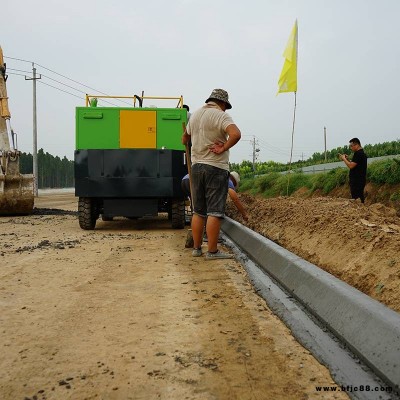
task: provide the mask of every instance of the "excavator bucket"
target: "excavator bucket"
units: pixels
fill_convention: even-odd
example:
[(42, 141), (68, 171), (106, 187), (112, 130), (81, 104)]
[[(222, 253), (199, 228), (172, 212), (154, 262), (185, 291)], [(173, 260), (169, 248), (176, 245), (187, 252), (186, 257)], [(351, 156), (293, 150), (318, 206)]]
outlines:
[(20, 174), (19, 165), (19, 152), (5, 152), (0, 157), (0, 215), (17, 215), (32, 214), (34, 203), (33, 178), (33, 174)]
[(33, 175), (20, 174), (16, 175), (11, 175), (0, 173), (0, 215), (24, 215), (32, 213), (34, 204), (33, 187)]
[(13, 144), (13, 148), (10, 147), (9, 134), (9, 130), (7, 124), (11, 117), (8, 107), (8, 99), (6, 87), (6, 66), (3, 59), (3, 54), (0, 46), (0, 215), (15, 215), (28, 214), (32, 213), (34, 202), (33, 175), (24, 175), (20, 173), (20, 153)]

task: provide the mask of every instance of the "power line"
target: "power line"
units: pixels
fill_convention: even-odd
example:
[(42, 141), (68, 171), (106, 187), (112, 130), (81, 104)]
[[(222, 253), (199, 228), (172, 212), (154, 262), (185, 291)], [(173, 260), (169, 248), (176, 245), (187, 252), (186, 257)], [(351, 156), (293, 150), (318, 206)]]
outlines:
[[(109, 96), (108, 94), (100, 91), (82, 83), (66, 76), (48, 68), (40, 64), (36, 63), (36, 65), (41, 67), (42, 68), (62, 77), (80, 85), (87, 88), (104, 95)], [(131, 105), (131, 104), (125, 101), (118, 99), (117, 100), (123, 103)]]
[[(250, 137), (258, 139), (258, 147), (259, 147), (271, 154), (271, 153), (280, 156), (285, 156), (290, 157), (290, 148), (283, 148), (275, 146), (260, 138), (254, 135), (242, 135), (242, 137)], [(306, 155), (312, 152), (318, 152), (318, 150), (311, 150), (310, 148), (306, 147), (303, 149), (307, 150), (307, 154), (301, 150), (304, 148), (300, 147), (293, 154), (294, 157), (303, 159), (305, 157), (311, 157)], [(243, 141), (247, 141), (253, 143), (253, 139), (243, 139)]]
[(46, 78), (50, 80), (58, 83), (65, 86), (77, 91), (81, 93), (87, 94), (85, 92), (71, 86), (59, 81), (47, 76), (48, 75), (41, 74), (41, 76)]
[[(54, 79), (46, 75), (41, 74), (41, 76), (45, 78), (65, 86), (69, 88), (77, 91), (81, 93), (85, 94), (85, 92), (66, 84), (60, 81)], [(76, 95), (57, 87), (41, 81), (40, 83), (58, 90), (67, 94), (71, 95), (80, 99), (82, 99), (81, 97)], [(117, 105), (111, 102), (102, 99), (99, 100), (103, 102), (114, 106), (118, 106)], [(26, 71), (17, 69), (9, 68), (7, 68), (14, 71), (18, 71), (22, 72), (31, 73), (31, 71)], [(17, 73), (9, 72), (7, 73), (11, 75), (25, 76), (25, 75)]]
[(41, 81), (37, 81), (40, 83), (47, 86), (51, 87), (60, 91), (66, 93), (70, 95), (78, 98), (82, 100), (82, 98), (81, 97), (77, 95), (66, 91), (57, 87)]
[[(40, 67), (55, 74), (73, 82), (77, 84), (92, 90), (97, 93), (109, 96), (108, 94), (91, 87), (78, 81), (68, 77), (68, 76), (64, 75), (44, 66), (38, 63), (33, 63), (35, 62), (13, 57), (5, 56), (3, 58), (8, 58), (14, 60), (31, 63), (32, 64)], [(46, 76), (46, 78), (54, 81), (58, 83), (66, 86), (72, 89), (80, 92), (86, 94), (86, 93), (78, 89), (66, 84), (49, 77), (49, 76), (42, 74), (42, 76)], [(127, 104), (131, 107), (131, 104), (121, 99), (115, 99), (122, 103)], [(48, 84), (47, 86), (49, 86), (69, 94), (71, 93), (62, 90), (54, 86)], [(29, 73), (31, 72), (9, 68), (8, 69), (19, 71), (19, 72), (24, 72)], [(112, 103), (105, 100), (101, 100), (104, 102), (111, 105), (118, 106)], [(77, 98), (78, 96), (73, 95)]]
[(28, 74), (32, 73), (32, 71), (28, 71), (17, 69), (7, 67), (7, 71), (10, 70), (14, 71), (23, 72)]
[(11, 72), (7, 72), (7, 75), (12, 75), (25, 76), (24, 74), (15, 73)]
[[(38, 82), (42, 84), (60, 91), (70, 95), (78, 98), (82, 101), (82, 97), (74, 94), (50, 84), (40, 81)], [(85, 93), (77, 89), (72, 87), (68, 85), (62, 83), (48, 77), (46, 77), (46, 78), (57, 82), (74, 90), (76, 90), (82, 93)], [(118, 107), (118, 105), (103, 99), (99, 99), (99, 102), (101, 102), (109, 104), (113, 106)], [(11, 75), (13, 75), (26, 77), (26, 75), (13, 72), (9, 72), (6, 74)]]
[(20, 61), (31, 63), (32, 63), (34, 62), (22, 59), (12, 57), (8, 56), (5, 56), (4, 54), (4, 58), (7, 58), (15, 60)]
[[(261, 144), (260, 143), (258, 144), (259, 146), (260, 147), (268, 151), (268, 152), (276, 154), (285, 156), (289, 155), (289, 150), (286, 151), (284, 148), (280, 148), (272, 145), (268, 143), (261, 139), (257, 138)], [(296, 152), (296, 156), (300, 156), (301, 154), (299, 153), (298, 155)]]
[[(47, 86), (51, 87), (60, 91), (66, 93), (70, 95), (78, 98), (82, 100), (81, 96), (79, 96), (57, 87), (49, 84), (42, 81), (37, 81), (40, 83)], [(108, 101), (101, 99), (99, 100), (102, 101), (108, 104), (110, 104), (117, 107), (117, 105)]]

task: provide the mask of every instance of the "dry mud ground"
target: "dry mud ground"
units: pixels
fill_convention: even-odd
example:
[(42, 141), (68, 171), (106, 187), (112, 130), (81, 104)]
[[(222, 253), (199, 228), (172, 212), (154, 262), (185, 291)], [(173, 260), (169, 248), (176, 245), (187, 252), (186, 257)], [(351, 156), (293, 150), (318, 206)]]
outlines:
[[(347, 399), (345, 392), (317, 392), (315, 386), (335, 386), (328, 370), (317, 362), (291, 335), (289, 331), (254, 292), (242, 267), (234, 260), (206, 261), (202, 258), (192, 258), (190, 250), (184, 248), (186, 230), (171, 230), (167, 219), (130, 221), (99, 222), (95, 231), (84, 231), (79, 228), (76, 214), (77, 204), (72, 194), (42, 195), (36, 201), (36, 207), (62, 209), (71, 211), (57, 214), (50, 212), (29, 216), (0, 218), (0, 396), (1, 400), (30, 399), (240, 399)], [(367, 233), (379, 228), (363, 228)], [(346, 211), (354, 209), (352, 204)]]
[(396, 311), (400, 312), (400, 219), (396, 214), (396, 210), (378, 203), (366, 205), (343, 198), (322, 197), (310, 198), (283, 197), (268, 199), (258, 198), (241, 193), (240, 197), (249, 214), (249, 221), (245, 224), (232, 203), (228, 204), (227, 214), (254, 230), (358, 289)]

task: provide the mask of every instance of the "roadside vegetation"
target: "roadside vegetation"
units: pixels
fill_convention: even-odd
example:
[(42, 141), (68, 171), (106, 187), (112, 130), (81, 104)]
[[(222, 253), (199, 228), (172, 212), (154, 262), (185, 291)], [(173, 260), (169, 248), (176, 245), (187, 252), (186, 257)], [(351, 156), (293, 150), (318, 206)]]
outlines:
[[(308, 174), (301, 172), (293, 172), (289, 174), (282, 174), (278, 172), (273, 172), (251, 178), (242, 178), (240, 186), (240, 191), (252, 194), (259, 194), (268, 197), (273, 197), (285, 195), (290, 195), (302, 188), (306, 188), (310, 194), (318, 190), (324, 194), (328, 194), (333, 190), (344, 185), (348, 184), (349, 169), (340, 167), (324, 173)], [(400, 160), (396, 158), (377, 161), (369, 164), (367, 172), (367, 182), (379, 185), (395, 185), (400, 184)]]
[[(338, 154), (342, 153), (351, 156), (352, 152), (347, 145), (328, 151), (326, 162), (324, 153), (315, 153), (308, 160), (295, 162), (290, 165), (276, 162), (258, 162), (253, 165), (250, 161), (244, 161), (240, 164), (231, 164), (230, 169), (238, 172), (241, 176), (240, 191), (253, 195), (259, 195), (265, 197), (290, 196), (301, 192), (301, 196), (324, 195), (349, 197), (348, 178), (349, 169), (344, 166), (329, 171), (315, 174), (301, 172), (302, 167), (319, 164), (339, 161)], [(368, 165), (367, 176), (367, 195), (368, 202), (380, 202), (393, 206), (400, 211), (400, 158), (388, 158), (383, 160), (374, 161)], [(369, 158), (394, 155), (400, 154), (400, 140), (395, 141), (363, 146), (365, 151)], [(291, 173), (287, 173), (290, 168)]]
[[(260, 195), (267, 198), (272, 197), (291, 195), (301, 190), (303, 196), (310, 196), (316, 193), (323, 195), (330, 195), (334, 196), (348, 191), (348, 178), (349, 172), (348, 168), (340, 168), (340, 167), (324, 173), (310, 174), (306, 174), (302, 172), (293, 172), (289, 174), (282, 174), (278, 172), (272, 172), (252, 178), (246, 177), (241, 180), (240, 185), (240, 191), (254, 195)], [(367, 184), (370, 194), (369, 201), (373, 202), (378, 201), (395, 207), (400, 210), (400, 160), (396, 158), (381, 160), (369, 164), (367, 172)]]
[[(285, 163), (280, 163), (272, 161), (264, 162), (257, 162), (253, 165), (250, 161), (244, 161), (240, 164), (234, 163), (231, 164), (231, 170), (235, 170), (243, 177), (252, 177), (256, 175), (260, 175), (275, 172), (281, 172), (289, 170), (289, 165)], [(340, 161), (338, 157), (338, 153), (351, 155), (352, 153), (349, 147), (347, 146), (340, 147), (327, 151), (325, 160), (325, 153), (314, 153), (309, 159), (292, 162), (290, 169), (295, 171), (303, 167)], [(367, 144), (363, 146), (364, 150), (369, 158), (392, 155), (396, 155), (400, 154), (400, 140), (375, 144), (373, 145)]]
[[(64, 157), (62, 160), (60, 157), (52, 155), (42, 149), (38, 150), (38, 188), (68, 188), (74, 186), (74, 162)], [(33, 168), (33, 159), (32, 154), (22, 153), (20, 160), (20, 169), (22, 174), (32, 174)]]
[[(230, 169), (239, 172), (241, 176), (241, 190), (269, 197), (291, 194), (302, 188), (306, 188), (310, 194), (319, 189), (324, 195), (339, 187), (348, 183), (348, 168), (338, 168), (327, 173), (307, 175), (298, 171), (301, 167), (329, 162), (338, 162), (338, 153), (352, 155), (348, 145), (327, 151), (327, 158), (325, 162), (325, 153), (315, 153), (308, 159), (304, 161), (296, 161), (291, 164), (291, 170), (296, 172), (290, 174), (288, 188), (288, 177), (279, 173), (288, 170), (290, 165), (271, 161), (265, 162), (258, 162), (253, 165), (250, 161), (244, 161), (239, 164), (231, 163)], [(39, 188), (61, 188), (74, 186), (74, 161), (52, 155), (41, 148), (38, 152), (38, 178)], [(377, 185), (393, 185), (400, 184), (399, 160), (393, 159), (389, 159), (369, 164), (367, 180)], [(365, 144), (364, 149), (369, 158), (390, 155), (400, 154), (400, 140), (389, 142), (380, 143), (373, 145)], [(32, 153), (21, 153), (21, 174), (31, 174), (33, 170), (32, 163)], [(400, 199), (400, 192), (396, 196)]]

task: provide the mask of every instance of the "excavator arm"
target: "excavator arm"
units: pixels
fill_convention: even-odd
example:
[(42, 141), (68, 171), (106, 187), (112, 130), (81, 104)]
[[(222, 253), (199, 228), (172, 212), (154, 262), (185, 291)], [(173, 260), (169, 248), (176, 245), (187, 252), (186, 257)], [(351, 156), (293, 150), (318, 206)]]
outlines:
[(33, 175), (25, 175), (20, 173), (20, 152), (15, 147), (14, 142), (12, 148), (10, 145), (10, 135), (12, 132), (10, 125), (10, 120), (11, 116), (8, 105), (8, 100), (6, 84), (6, 66), (4, 62), (2, 50), (0, 46), (0, 215), (11, 215), (28, 214), (32, 213), (34, 204), (33, 185)]

